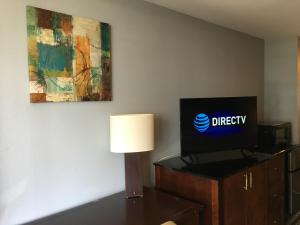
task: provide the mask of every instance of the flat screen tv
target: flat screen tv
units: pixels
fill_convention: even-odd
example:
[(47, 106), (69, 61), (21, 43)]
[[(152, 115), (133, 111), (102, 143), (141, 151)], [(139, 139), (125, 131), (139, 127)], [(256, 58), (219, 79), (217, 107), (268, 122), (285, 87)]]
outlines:
[(220, 98), (204, 98), (180, 99), (180, 118), (181, 140), (181, 155), (184, 156), (194, 154), (239, 149), (245, 149), (252, 148), (257, 145), (257, 97), (222, 97)]

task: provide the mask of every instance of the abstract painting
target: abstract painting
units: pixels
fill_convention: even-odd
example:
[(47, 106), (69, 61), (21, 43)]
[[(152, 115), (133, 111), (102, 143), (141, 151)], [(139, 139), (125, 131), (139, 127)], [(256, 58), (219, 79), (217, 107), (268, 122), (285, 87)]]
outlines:
[(112, 97), (111, 51), (110, 24), (99, 22), (95, 20), (78, 17), (34, 7), (27, 6), (27, 30), (28, 52), (29, 75), (30, 89), (30, 99), (32, 103), (53, 102), (105, 101), (111, 101)]

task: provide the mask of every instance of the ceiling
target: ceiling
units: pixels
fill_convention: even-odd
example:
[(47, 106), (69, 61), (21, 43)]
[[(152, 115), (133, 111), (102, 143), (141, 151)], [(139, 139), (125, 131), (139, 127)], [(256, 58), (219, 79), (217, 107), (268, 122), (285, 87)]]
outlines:
[(300, 35), (300, 0), (144, 0), (152, 3), (163, 6), (176, 11), (216, 24), (252, 35), (258, 37), (266, 39), (278, 38), (296, 36)]

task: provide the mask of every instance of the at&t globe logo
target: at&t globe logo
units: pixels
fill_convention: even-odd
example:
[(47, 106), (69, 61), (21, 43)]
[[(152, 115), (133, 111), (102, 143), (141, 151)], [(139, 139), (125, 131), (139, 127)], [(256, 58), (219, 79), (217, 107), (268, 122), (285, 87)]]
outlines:
[(194, 126), (197, 131), (202, 133), (206, 131), (209, 127), (210, 126), (210, 122), (209, 118), (206, 114), (202, 113), (201, 113), (197, 115), (194, 120)]

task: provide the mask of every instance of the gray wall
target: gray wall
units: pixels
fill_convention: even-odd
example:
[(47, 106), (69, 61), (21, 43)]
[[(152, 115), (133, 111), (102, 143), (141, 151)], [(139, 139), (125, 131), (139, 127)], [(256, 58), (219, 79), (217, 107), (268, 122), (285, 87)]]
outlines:
[(265, 101), (264, 110), (264, 114), (265, 120), (280, 121), (287, 121), (292, 122), (293, 143), (299, 143), (298, 122), (298, 102), (299, 100), (297, 96), (299, 96), (298, 83), (299, 76), (297, 75), (298, 41), (298, 37), (290, 38), (271, 40), (267, 40), (265, 43), (265, 86), (264, 103)]
[[(179, 98), (186, 97), (242, 96), (257, 95), (259, 100), (259, 114), (262, 119), (263, 91), (264, 44), (262, 40), (220, 27), (137, 0), (53, 0), (49, 1), (29, 0), (1, 0), (0, 41), (0, 59), (1, 63), (0, 84), (0, 225), (9, 225), (27, 221), (59, 211), (124, 189), (124, 166), (122, 154), (109, 153), (109, 115), (115, 113), (156, 113), (156, 149), (151, 155), (151, 162), (167, 155), (178, 154), (180, 150), (179, 133)], [(27, 54), (25, 5), (31, 5), (106, 22), (112, 24), (113, 66), (113, 102), (38, 104), (30, 104), (28, 92)], [(153, 165), (148, 166), (153, 172)]]

